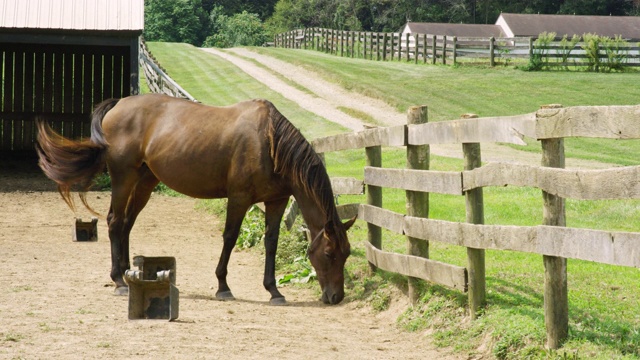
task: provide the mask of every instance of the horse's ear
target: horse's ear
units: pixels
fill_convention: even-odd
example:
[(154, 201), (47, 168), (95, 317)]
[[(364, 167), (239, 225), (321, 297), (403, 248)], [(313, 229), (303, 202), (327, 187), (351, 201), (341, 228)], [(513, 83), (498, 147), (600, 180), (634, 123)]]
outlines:
[(328, 220), (324, 227), (324, 229), (325, 233), (329, 239), (330, 239), (335, 236), (334, 223), (332, 220)]
[(351, 227), (355, 222), (357, 218), (357, 216), (354, 216), (354, 217), (347, 221), (348, 222), (343, 223), (343, 225), (345, 229), (345, 231), (349, 230)]

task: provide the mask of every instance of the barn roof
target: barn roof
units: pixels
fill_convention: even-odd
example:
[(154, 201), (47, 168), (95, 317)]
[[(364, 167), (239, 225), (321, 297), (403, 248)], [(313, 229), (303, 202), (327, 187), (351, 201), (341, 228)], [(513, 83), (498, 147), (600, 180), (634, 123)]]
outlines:
[(141, 32), (144, 28), (144, 0), (1, 0), (0, 5), (0, 28), (9, 29), (44, 29), (106, 31), (136, 31)]
[[(592, 33), (604, 36), (613, 37), (619, 35), (626, 39), (635, 40), (640, 39), (640, 17), (634, 16), (593, 16), (559, 15), (527, 14), (519, 14), (503, 13), (500, 16), (509, 27), (514, 36), (529, 36), (536, 37), (543, 32), (555, 32), (559, 38), (565, 35), (571, 36), (575, 34), (580, 35), (587, 33)], [(501, 23), (500, 18), (496, 23)]]
[(457, 36), (464, 37), (499, 37), (503, 36), (500, 26), (495, 25), (473, 24), (436, 23), (428, 23), (408, 22), (405, 27), (405, 32), (407, 29), (412, 33), (417, 33), (437, 35)]

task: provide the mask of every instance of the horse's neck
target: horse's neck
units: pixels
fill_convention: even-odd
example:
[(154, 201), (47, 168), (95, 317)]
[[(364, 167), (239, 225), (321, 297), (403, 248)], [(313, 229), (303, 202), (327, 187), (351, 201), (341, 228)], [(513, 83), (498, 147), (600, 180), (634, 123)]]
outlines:
[(301, 191), (294, 191), (294, 195), (299, 206), (300, 211), (310, 231), (313, 238), (323, 229), (327, 221), (326, 216), (326, 211), (320, 207), (316, 200), (307, 195), (304, 191), (300, 190)]

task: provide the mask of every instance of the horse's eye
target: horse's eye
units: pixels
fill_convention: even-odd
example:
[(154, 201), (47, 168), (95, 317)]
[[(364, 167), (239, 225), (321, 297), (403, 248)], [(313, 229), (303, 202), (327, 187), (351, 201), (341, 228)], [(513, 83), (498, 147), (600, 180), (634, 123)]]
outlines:
[(336, 261), (334, 260), (336, 259), (333, 253), (331, 253), (325, 252), (324, 254), (326, 258), (332, 261)]

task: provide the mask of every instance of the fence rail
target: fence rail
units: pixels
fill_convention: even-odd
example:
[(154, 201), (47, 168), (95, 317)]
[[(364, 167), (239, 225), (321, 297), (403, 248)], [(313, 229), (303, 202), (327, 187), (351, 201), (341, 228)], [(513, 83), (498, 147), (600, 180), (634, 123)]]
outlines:
[(163, 93), (175, 97), (184, 98), (193, 101), (197, 101), (194, 97), (185, 90), (166, 73), (151, 54), (148, 49), (145, 42), (141, 40), (140, 45), (140, 57), (139, 59), (140, 65), (144, 72), (150, 90), (154, 93)]
[[(637, 180), (640, 173), (640, 166), (619, 167), (602, 170), (564, 170), (563, 137), (592, 137), (612, 139), (640, 139), (640, 128), (636, 125), (640, 114), (640, 106), (582, 106), (565, 108), (550, 105), (530, 114), (503, 117), (462, 119), (433, 123), (369, 129), (356, 133), (320, 138), (313, 141), (314, 148), (321, 153), (351, 149), (366, 149), (368, 167), (364, 167), (364, 186), (375, 193), (383, 187), (403, 189), (408, 192), (437, 193), (469, 196), (473, 191), (480, 191), (480, 197), (467, 197), (467, 223), (445, 221), (410, 215), (411, 204), (407, 204), (408, 214), (400, 214), (382, 208), (381, 191), (379, 197), (368, 195), (367, 204), (359, 204), (358, 217), (368, 223), (370, 244), (366, 244), (366, 256), (373, 266), (415, 278), (419, 278), (464, 291), (468, 290), (471, 316), (484, 301), (484, 249), (509, 250), (543, 255), (545, 266), (545, 304), (548, 346), (556, 349), (568, 333), (568, 307), (566, 277), (566, 258), (585, 260), (614, 265), (640, 268), (640, 233), (564, 228), (564, 198), (587, 200), (618, 199), (640, 199), (640, 187)], [(481, 156), (468, 151), (469, 145), (484, 142), (522, 142), (523, 135), (542, 141), (544, 167), (509, 163), (492, 163), (459, 171), (442, 171), (380, 168), (381, 159), (371, 159), (382, 152), (373, 150), (385, 146), (407, 146), (407, 152), (413, 146), (447, 143), (461, 143), (467, 157), (477, 156), (477, 165)], [(517, 226), (483, 225), (482, 215), (469, 214), (475, 210), (483, 214), (482, 188), (489, 186), (502, 187), (506, 185), (534, 187), (542, 191), (549, 216), (540, 226)], [(475, 271), (429, 260), (426, 253), (420, 261), (414, 256), (381, 251), (381, 227), (407, 236), (408, 240), (435, 241), (466, 247), (475, 258), (468, 263), (478, 267)]]
[[(535, 47), (531, 37), (462, 37), (417, 33), (392, 33), (349, 31), (320, 28), (307, 28), (294, 30), (276, 35), (273, 42), (276, 47), (310, 49), (345, 57), (387, 61), (399, 60), (433, 64), (437, 62), (454, 64), (462, 62), (488, 62), (492, 67), (499, 63), (507, 64), (516, 59), (530, 59), (534, 53), (543, 56), (546, 66), (588, 66), (587, 56), (582, 48), (583, 43), (578, 43), (571, 49), (566, 49), (555, 43), (551, 46)], [(640, 46), (628, 45), (615, 50), (617, 55), (624, 54), (624, 58), (621, 62), (621, 66), (640, 66)], [(604, 64), (613, 61), (603, 47), (599, 55), (599, 61)]]

